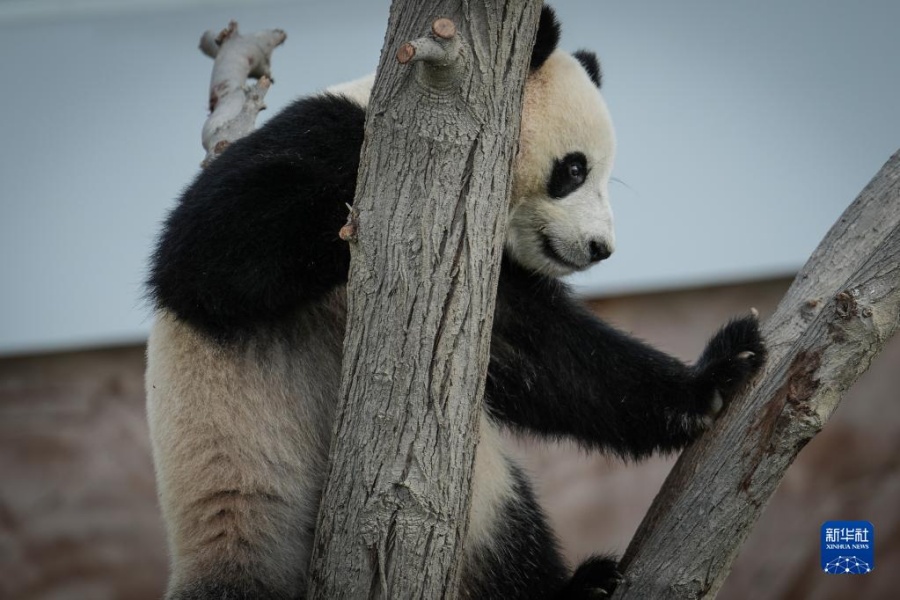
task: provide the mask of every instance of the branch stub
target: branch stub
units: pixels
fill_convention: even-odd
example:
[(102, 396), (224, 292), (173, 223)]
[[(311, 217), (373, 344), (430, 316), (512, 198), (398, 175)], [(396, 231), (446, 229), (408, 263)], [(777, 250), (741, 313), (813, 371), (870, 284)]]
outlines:
[(415, 47), (409, 42), (405, 42), (399, 49), (397, 53), (397, 59), (400, 64), (407, 64), (415, 55)]
[(432, 23), (432, 31), (434, 35), (442, 39), (447, 40), (451, 39), (456, 36), (457, 30), (455, 24), (451, 19), (445, 18), (439, 18)]

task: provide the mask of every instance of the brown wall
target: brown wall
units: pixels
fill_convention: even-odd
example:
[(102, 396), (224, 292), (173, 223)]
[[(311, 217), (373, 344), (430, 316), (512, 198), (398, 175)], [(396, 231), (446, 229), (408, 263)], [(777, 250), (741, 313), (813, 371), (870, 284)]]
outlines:
[[(158, 598), (163, 590), (166, 567), (164, 537), (156, 505), (144, 414), (143, 347), (129, 347), (0, 360), (0, 599), (53, 598)], [(720, 598), (892, 598), (900, 580), (900, 397), (900, 341), (897, 337), (845, 399), (827, 428), (803, 450), (744, 548)], [(600, 551), (623, 551), (671, 465), (671, 460), (657, 459), (636, 465), (589, 455), (572, 446), (513, 439), (516, 452), (539, 481), (538, 490), (571, 559)], [(768, 282), (615, 298), (592, 303), (596, 311), (613, 323), (689, 361), (697, 356), (708, 336), (729, 317), (757, 306), (765, 318), (786, 289), (786, 279)], [(826, 576), (818, 569), (818, 535), (821, 522), (831, 519), (867, 519), (876, 527), (876, 570), (865, 576)]]
[(144, 407), (143, 375), (144, 361), (143, 346), (0, 360), (0, 599), (139, 599), (161, 597), (166, 574), (165, 541), (157, 506)]

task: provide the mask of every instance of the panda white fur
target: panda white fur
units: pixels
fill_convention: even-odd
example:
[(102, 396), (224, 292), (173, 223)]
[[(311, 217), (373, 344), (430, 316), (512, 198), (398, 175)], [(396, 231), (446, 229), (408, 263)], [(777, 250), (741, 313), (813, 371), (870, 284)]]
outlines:
[[(148, 348), (147, 396), (158, 488), (172, 559), (169, 599), (303, 598), (339, 380), (345, 315), (344, 288), (350, 251), (337, 236), (353, 198), (371, 77), (297, 102), (230, 148), (195, 179), (167, 220), (152, 261), (149, 288), (157, 310)], [(693, 368), (609, 327), (575, 304), (559, 277), (588, 267), (612, 253), (614, 240), (607, 188), (615, 150), (612, 125), (600, 91), (600, 69), (594, 54), (557, 51), (559, 28), (552, 11), (545, 7), (526, 85), (519, 154), (516, 161), (505, 254), (501, 271), (481, 429), (477, 452), (462, 595), (472, 598), (578, 598), (613, 589), (618, 577), (613, 558), (592, 556), (572, 573), (563, 562), (554, 538), (522, 472), (505, 456), (498, 433), (501, 426), (550, 438), (572, 438), (587, 447), (636, 458), (682, 448), (705, 428), (711, 416), (760, 368), (765, 352), (753, 317), (730, 322), (712, 340)]]

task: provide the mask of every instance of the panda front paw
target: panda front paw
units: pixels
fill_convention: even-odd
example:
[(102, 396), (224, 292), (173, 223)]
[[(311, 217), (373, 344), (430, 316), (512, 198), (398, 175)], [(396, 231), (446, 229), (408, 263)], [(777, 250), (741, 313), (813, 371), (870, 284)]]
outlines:
[(614, 558), (607, 556), (593, 556), (585, 561), (577, 568), (559, 597), (562, 600), (602, 599), (611, 597), (617, 586), (622, 580), (622, 575), (618, 569), (618, 563)]
[(764, 365), (767, 353), (760, 331), (756, 310), (753, 315), (733, 320), (719, 330), (708, 343), (695, 368), (698, 381), (704, 397), (704, 405), (700, 407), (702, 415), (708, 419), (715, 417), (730, 400), (749, 383)]

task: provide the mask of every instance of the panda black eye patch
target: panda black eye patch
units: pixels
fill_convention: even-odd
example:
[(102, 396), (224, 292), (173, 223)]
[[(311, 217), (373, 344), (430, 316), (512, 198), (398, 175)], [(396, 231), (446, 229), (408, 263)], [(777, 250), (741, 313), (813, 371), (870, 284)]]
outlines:
[(585, 155), (580, 152), (575, 152), (555, 161), (547, 186), (548, 195), (553, 198), (563, 198), (577, 189), (584, 183), (589, 172)]

